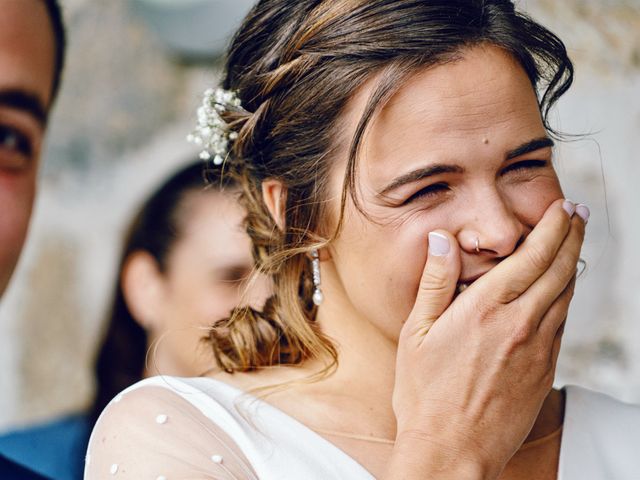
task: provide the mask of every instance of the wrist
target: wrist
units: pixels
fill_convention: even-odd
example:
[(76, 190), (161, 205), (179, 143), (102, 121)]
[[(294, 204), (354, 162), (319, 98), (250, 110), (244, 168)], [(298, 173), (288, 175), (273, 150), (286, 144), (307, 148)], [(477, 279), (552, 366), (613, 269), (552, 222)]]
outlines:
[(398, 433), (394, 448), (384, 480), (405, 480), (417, 478), (427, 478), (435, 480), (486, 480), (498, 478), (501, 469), (489, 464), (479, 452), (467, 451), (455, 448), (453, 443), (441, 438), (437, 438), (420, 432), (410, 430)]

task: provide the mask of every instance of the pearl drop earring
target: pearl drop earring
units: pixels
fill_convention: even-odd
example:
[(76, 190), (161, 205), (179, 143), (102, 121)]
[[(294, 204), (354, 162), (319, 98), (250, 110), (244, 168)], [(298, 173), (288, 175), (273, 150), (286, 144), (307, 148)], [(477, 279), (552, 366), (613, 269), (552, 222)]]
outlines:
[(314, 290), (312, 298), (313, 302), (316, 306), (320, 305), (324, 301), (324, 296), (320, 288), (321, 284), (320, 263), (319, 258), (319, 254), (317, 249), (313, 249), (311, 253), (312, 257), (312, 273), (314, 288)]

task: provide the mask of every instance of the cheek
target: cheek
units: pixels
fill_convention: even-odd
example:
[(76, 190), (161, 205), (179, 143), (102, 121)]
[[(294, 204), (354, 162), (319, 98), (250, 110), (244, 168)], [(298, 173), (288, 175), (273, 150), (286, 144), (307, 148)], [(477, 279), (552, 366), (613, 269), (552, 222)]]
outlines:
[(416, 209), (415, 213), (408, 215), (394, 230), (388, 242), (388, 249), (386, 253), (389, 274), (386, 289), (390, 303), (394, 310), (394, 315), (403, 321), (409, 314), (413, 306), (418, 290), (420, 281), (426, 265), (428, 253), (428, 233), (434, 230), (439, 229), (454, 231), (458, 221), (455, 209), (436, 209), (427, 211)]
[(205, 326), (209, 326), (222, 319), (229, 317), (230, 313), (239, 304), (239, 287), (234, 283), (233, 285), (212, 285), (208, 292), (204, 292), (198, 309), (200, 324)]
[(6, 257), (16, 257), (20, 251), (27, 233), (34, 198), (35, 182), (31, 176), (28, 178), (20, 176), (16, 177), (12, 175), (5, 176), (1, 171), (0, 174), (0, 254)]
[(211, 324), (216, 320), (225, 316), (225, 305), (229, 301), (220, 295), (219, 289), (211, 285), (210, 279), (203, 279), (199, 282), (197, 278), (194, 276), (190, 278), (184, 277), (172, 281), (172, 288), (168, 294), (168, 298), (172, 312), (174, 318), (170, 321), (175, 324), (180, 323), (191, 326), (206, 326)]
[(0, 252), (9, 256), (13, 256), (19, 253), (25, 238), (29, 221), (29, 212), (9, 208), (5, 208), (6, 203), (2, 202), (3, 195), (0, 193), (0, 201), (3, 206), (0, 215)]
[(418, 222), (411, 225), (405, 225), (405, 229), (397, 234), (390, 244), (386, 257), (387, 258), (386, 269), (388, 274), (384, 288), (389, 309), (388, 318), (396, 319), (394, 323), (400, 328), (402, 322), (409, 314), (415, 301), (420, 281), (427, 259), (427, 251), (428, 247), (427, 236), (432, 229), (427, 222), (422, 223)]
[(438, 221), (444, 220), (418, 214), (394, 221), (379, 219), (379, 223), (373, 223), (363, 219), (350, 219), (345, 223), (340, 236), (334, 244), (334, 261), (341, 282), (353, 306), (365, 317), (391, 338), (396, 338), (404, 321), (412, 309), (427, 255), (427, 236), (429, 231), (439, 226)]
[(520, 220), (524, 224), (532, 227), (536, 225), (540, 220), (549, 206), (557, 199), (563, 198), (563, 193), (556, 175), (549, 175), (535, 179), (523, 185), (519, 185), (507, 186), (504, 190), (509, 203), (514, 213)]
[(206, 269), (199, 270), (194, 265), (194, 268), (185, 268), (180, 272), (173, 272), (170, 282), (170, 287), (167, 293), (168, 315), (167, 321), (175, 327), (181, 326), (190, 328), (203, 327), (209, 327), (218, 320), (228, 317), (231, 310), (238, 304), (238, 288), (234, 285), (222, 284), (214, 281), (210, 276), (210, 271)]

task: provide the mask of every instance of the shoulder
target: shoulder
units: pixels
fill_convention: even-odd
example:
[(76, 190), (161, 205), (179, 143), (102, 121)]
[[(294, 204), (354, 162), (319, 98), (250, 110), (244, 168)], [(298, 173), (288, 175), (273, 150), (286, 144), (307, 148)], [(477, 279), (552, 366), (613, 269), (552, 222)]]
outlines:
[(28, 469), (20, 464), (16, 463), (0, 454), (0, 478), (18, 478), (22, 480), (45, 480), (49, 477), (45, 477), (33, 471)]
[[(89, 433), (89, 422), (85, 415), (77, 415), (59, 417), (45, 423), (41, 423), (7, 433), (0, 436), (0, 455), (24, 465), (28, 465), (34, 470), (52, 478), (77, 478), (82, 469), (82, 459), (85, 451)], [(4, 478), (1, 474), (0, 478)]]
[(640, 406), (626, 403), (605, 394), (574, 386), (569, 386), (565, 388), (567, 396), (561, 454), (561, 467), (567, 479), (580, 478), (585, 480), (593, 478), (614, 478), (622, 480), (635, 478), (640, 468), (640, 459), (636, 450), (640, 444)]
[[(606, 394), (590, 390), (582, 387), (574, 386), (565, 387), (567, 398), (567, 407), (565, 415), (569, 420), (573, 419), (588, 420), (589, 425), (593, 428), (603, 430), (618, 431), (622, 425), (632, 425), (640, 427), (640, 409), (640, 405), (625, 403)], [(639, 428), (636, 434), (640, 435), (640, 428)]]
[[(142, 381), (130, 387), (114, 398), (104, 410), (95, 426), (90, 439), (85, 470), (85, 479), (109, 478), (114, 474), (127, 478), (138, 478), (183, 477), (207, 471), (208, 478), (230, 478), (220, 466), (219, 459), (228, 458), (231, 451), (238, 460), (236, 468), (250, 468), (235, 443), (227, 432), (225, 423), (233, 427), (235, 422), (224, 402), (229, 400), (220, 389), (225, 387), (203, 382), (196, 378), (186, 379), (171, 377), (154, 377)], [(233, 470), (233, 465), (225, 466)]]
[(242, 395), (242, 392), (220, 381), (202, 377), (186, 377), (157, 376), (144, 379), (132, 385), (113, 398), (100, 417), (98, 424), (104, 417), (111, 418), (119, 412), (124, 415), (131, 415), (133, 421), (139, 418), (127, 412), (159, 410), (166, 409), (182, 411), (193, 408), (205, 416), (225, 419), (225, 412), (231, 412), (235, 410), (234, 406)]

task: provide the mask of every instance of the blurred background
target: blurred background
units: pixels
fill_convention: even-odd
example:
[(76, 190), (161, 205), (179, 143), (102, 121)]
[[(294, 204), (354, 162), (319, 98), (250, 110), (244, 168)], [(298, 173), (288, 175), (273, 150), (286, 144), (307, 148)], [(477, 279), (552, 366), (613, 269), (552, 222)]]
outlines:
[[(252, 2), (248, 0), (62, 0), (66, 13), (69, 37), (68, 61), (61, 93), (51, 122), (30, 238), (11, 286), (0, 307), (0, 432), (85, 408), (93, 396), (92, 359), (101, 336), (114, 281), (123, 231), (137, 205), (171, 170), (192, 158), (194, 151), (184, 140), (192, 126), (203, 89), (217, 82), (223, 46)], [(640, 0), (522, 0), (519, 5), (565, 40), (577, 68), (576, 83), (554, 114), (554, 124), (564, 132), (590, 135), (557, 147), (557, 165), (567, 197), (587, 204), (593, 209), (583, 256), (589, 266), (579, 281), (566, 332), (558, 373), (557, 385), (572, 383), (597, 389), (629, 401), (640, 402), (640, 202), (640, 4)]]

